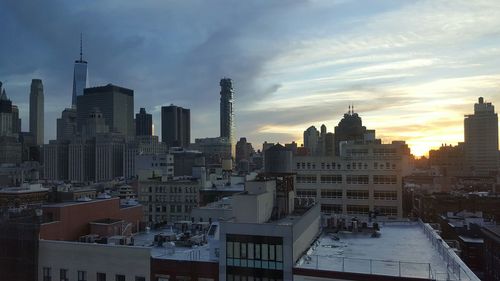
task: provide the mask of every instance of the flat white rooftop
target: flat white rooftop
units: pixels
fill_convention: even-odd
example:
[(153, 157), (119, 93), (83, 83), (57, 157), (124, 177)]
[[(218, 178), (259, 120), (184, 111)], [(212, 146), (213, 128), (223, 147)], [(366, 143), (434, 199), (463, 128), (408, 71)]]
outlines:
[[(295, 267), (321, 270), (409, 277), (440, 280), (479, 280), (456, 256), (452, 251), (432, 230), (428, 225), (416, 222), (400, 222), (396, 223), (390, 222), (380, 224), (380, 237), (372, 238), (370, 233), (362, 233), (340, 232), (334, 235), (330, 234), (322, 234), (306, 254), (298, 262)], [(455, 257), (459, 260), (455, 262)]]
[(168, 243), (163, 243), (163, 246), (156, 246), (154, 243), (154, 235), (162, 233), (167, 233), (171, 230), (167, 229), (162, 229), (158, 230), (153, 230), (147, 233), (145, 232), (140, 233), (134, 236), (134, 246), (143, 246), (151, 248), (151, 257), (161, 259), (177, 260), (186, 261), (204, 261), (208, 262), (211, 261), (209, 255), (209, 245), (205, 244), (200, 246), (186, 247), (176, 246), (172, 247), (168, 246)]

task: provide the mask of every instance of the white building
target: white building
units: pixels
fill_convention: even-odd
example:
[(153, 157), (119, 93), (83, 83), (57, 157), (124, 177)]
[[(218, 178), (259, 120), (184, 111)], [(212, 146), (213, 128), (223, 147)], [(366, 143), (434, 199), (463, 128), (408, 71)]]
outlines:
[(399, 218), (403, 217), (402, 202), (402, 176), (409, 174), (409, 148), (404, 142), (394, 142), (390, 144), (382, 144), (374, 142), (352, 142), (341, 144), (341, 156), (334, 157), (294, 156), (293, 170), (296, 174), (296, 197), (301, 198), (312, 198), (320, 203), (322, 214), (334, 214), (338, 217), (347, 218), (368, 218), (369, 214), (373, 214), (390, 218)]

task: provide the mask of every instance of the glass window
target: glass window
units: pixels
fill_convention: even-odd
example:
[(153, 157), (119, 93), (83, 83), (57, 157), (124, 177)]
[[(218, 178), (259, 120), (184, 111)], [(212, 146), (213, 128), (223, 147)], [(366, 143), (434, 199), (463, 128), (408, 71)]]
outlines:
[(115, 281), (125, 281), (125, 275), (122, 275), (119, 274), (115, 275)]
[(269, 260), (275, 260), (275, 245), (269, 245)]
[(234, 242), (234, 249), (233, 247), (234, 258), (238, 258), (236, 259), (240, 258), (241, 254), (240, 256), (240, 242)]
[(135, 281), (145, 281), (146, 280), (145, 277), (140, 276), (136, 276), (135, 279)]
[(86, 271), (78, 271), (77, 275), (78, 279), (76, 280), (81, 281), (87, 281), (87, 276)]
[(281, 245), (276, 245), (276, 261), (282, 261), (283, 259), (283, 255), (282, 250), (283, 252), (283, 246)]
[(241, 257), (242, 259), (246, 259), (247, 257), (247, 244), (245, 243), (241, 243)]
[(227, 257), (229, 258), (233, 258), (233, 242), (227, 242)]
[(52, 280), (51, 275), (51, 268), (49, 267), (43, 267), (43, 281), (50, 281)]
[(268, 244), (262, 244), (262, 246), (260, 247), (262, 247), (261, 251), (262, 255), (262, 260), (268, 260)]
[(68, 271), (67, 269), (60, 269), (60, 281), (68, 281), (68, 279), (67, 275)]
[(96, 280), (99, 281), (106, 281), (106, 273), (102, 273), (98, 272), (96, 276)]
[(248, 250), (247, 248), (248, 259), (254, 259), (254, 244), (252, 243), (248, 243)]
[(255, 244), (255, 259), (256, 259), (260, 260), (261, 258), (261, 244)]

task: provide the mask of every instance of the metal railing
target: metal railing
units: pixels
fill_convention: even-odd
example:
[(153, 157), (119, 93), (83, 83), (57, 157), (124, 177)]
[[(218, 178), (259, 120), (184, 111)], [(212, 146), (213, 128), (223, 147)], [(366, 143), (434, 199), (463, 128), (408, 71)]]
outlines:
[[(320, 269), (327, 267), (330, 270), (342, 272), (346, 272), (367, 274), (405, 277), (409, 277), (435, 280), (435, 273), (432, 271), (432, 267), (430, 263), (426, 263), (408, 262), (388, 260), (367, 259), (357, 258), (337, 257), (316, 255), (312, 255), (309, 260), (305, 260), (305, 267)], [(320, 264), (323, 258), (327, 258), (329, 264), (324, 266)]]
[(419, 220), (419, 224), (420, 224), (425, 234), (430, 241), (442, 257), (445, 262), (447, 266), (447, 272), (441, 273), (436, 273), (436, 280), (448, 280), (481, 281), (456, 254), (452, 248), (447, 245), (445, 241), (441, 238), (429, 224), (426, 224)]

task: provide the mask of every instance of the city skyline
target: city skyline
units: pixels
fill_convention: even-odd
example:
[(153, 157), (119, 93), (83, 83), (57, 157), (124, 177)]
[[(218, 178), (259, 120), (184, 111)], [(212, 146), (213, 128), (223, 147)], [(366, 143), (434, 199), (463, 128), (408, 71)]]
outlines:
[[(134, 114), (142, 107), (153, 114), (153, 122), (160, 129), (160, 107), (172, 103), (192, 110), (192, 139), (216, 135), (219, 130), (219, 79), (225, 76), (233, 78), (235, 91), (235, 138), (246, 137), (254, 144), (270, 141), (289, 142), (293, 140), (302, 143), (302, 132), (311, 125), (318, 127), (323, 123), (332, 129), (339, 121), (352, 103), (366, 126), (377, 130), (377, 135), (385, 141), (406, 140), (415, 155), (422, 155), (444, 143), (453, 144), (463, 140), (463, 116), (473, 112), (473, 104), (480, 95), (495, 105), (500, 104), (500, 41), (495, 34), (500, 33), (499, 4), (492, 1), (466, 2), (435, 3), (430, 1), (400, 2), (386, 1), (377, 6), (363, 5), (354, 1), (330, 1), (290, 2), (286, 5), (257, 2), (229, 8), (223, 2), (201, 3), (197, 9), (228, 14), (223, 20), (207, 12), (190, 22), (197, 11), (191, 6), (180, 3), (139, 5), (129, 3), (115, 7), (111, 1), (82, 7), (78, 4), (61, 2), (49, 3), (42, 13), (34, 3), (0, 3), (0, 22), (8, 34), (16, 33), (11, 42), (0, 47), (0, 78), (13, 103), (18, 105), (23, 124), (23, 131), (27, 131), (29, 111), (29, 84), (32, 78), (43, 79), (45, 99), (45, 142), (55, 138), (56, 119), (62, 110), (71, 105), (73, 61), (78, 58), (80, 32), (84, 32), (89, 72), (89, 86), (99, 86), (111, 83), (134, 89), (136, 96)], [(85, 19), (98, 16), (111, 7), (116, 8), (116, 18), (104, 19), (91, 23)], [(23, 46), (39, 45), (36, 51)], [(54, 25), (60, 26), (60, 32), (54, 33)], [(128, 17), (137, 10), (137, 17)], [(126, 28), (133, 32), (121, 33)], [(105, 25), (110, 27), (106, 30), (100, 30)], [(292, 20), (299, 17), (305, 21)]]

